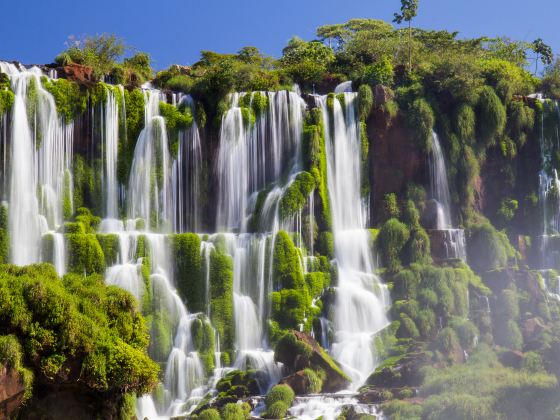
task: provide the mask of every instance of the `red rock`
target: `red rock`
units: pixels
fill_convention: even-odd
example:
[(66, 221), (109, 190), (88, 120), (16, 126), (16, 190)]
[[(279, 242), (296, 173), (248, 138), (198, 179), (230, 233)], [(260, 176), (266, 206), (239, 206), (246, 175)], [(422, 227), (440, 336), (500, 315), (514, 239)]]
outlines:
[(12, 418), (16, 413), (19, 407), (22, 402), (25, 389), (22, 377), (14, 369), (8, 369), (4, 367), (0, 371), (0, 418)]

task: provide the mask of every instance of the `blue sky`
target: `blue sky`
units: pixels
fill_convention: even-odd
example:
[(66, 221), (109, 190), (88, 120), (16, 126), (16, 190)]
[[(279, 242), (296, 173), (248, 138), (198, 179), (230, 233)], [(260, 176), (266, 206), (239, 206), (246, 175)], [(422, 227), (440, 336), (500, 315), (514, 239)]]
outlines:
[[(174, 63), (191, 64), (197, 60), (202, 49), (236, 53), (242, 46), (254, 45), (266, 53), (277, 56), (291, 36), (297, 35), (305, 39), (313, 39), (316, 26), (331, 23), (339, 23), (355, 17), (379, 18), (390, 21), (400, 6), (400, 0), (161, 0), (157, 1), (135, 0), (100, 0), (85, 2), (62, 0), (51, 2), (42, 0), (20, 1), (3, 1), (1, 8), (3, 17), (0, 27), (0, 60), (18, 60), (25, 63), (49, 63), (57, 53), (64, 49), (68, 36), (109, 32), (124, 38), (128, 44), (151, 54), (156, 68), (160, 69)], [(560, 52), (560, 32), (556, 23), (560, 15), (560, 0), (420, 0), (420, 10), (414, 25), (424, 28), (455, 30), (465, 37), (505, 35), (514, 39), (531, 41), (539, 37), (552, 46), (556, 54)]]

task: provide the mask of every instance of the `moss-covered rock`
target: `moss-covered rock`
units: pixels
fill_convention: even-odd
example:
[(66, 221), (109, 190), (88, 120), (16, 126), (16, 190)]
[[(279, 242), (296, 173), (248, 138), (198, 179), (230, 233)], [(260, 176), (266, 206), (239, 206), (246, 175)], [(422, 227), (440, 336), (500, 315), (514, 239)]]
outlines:
[(181, 297), (186, 301), (187, 306), (191, 312), (205, 312), (208, 303), (206, 300), (206, 288), (202, 274), (201, 240), (199, 236), (193, 233), (186, 233), (172, 235), (172, 239), (173, 261), (175, 261), (175, 277)]
[(217, 250), (212, 250), (210, 257), (210, 289), (211, 321), (216, 330), (219, 335), (222, 352), (230, 354), (233, 350), (235, 332), (233, 312), (233, 263), (231, 257), (222, 253)]
[(293, 181), (284, 192), (279, 203), (279, 214), (281, 219), (285, 219), (294, 216), (303, 209), (311, 192), (315, 189), (316, 181), (310, 173), (306, 172), (302, 172), (297, 175)]

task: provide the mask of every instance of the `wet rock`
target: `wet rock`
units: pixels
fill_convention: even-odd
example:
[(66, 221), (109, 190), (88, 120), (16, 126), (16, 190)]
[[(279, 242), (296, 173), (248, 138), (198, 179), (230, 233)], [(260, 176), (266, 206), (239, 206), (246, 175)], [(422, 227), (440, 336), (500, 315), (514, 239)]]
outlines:
[(375, 387), (384, 388), (419, 387), (423, 378), (419, 370), (428, 363), (428, 358), (424, 352), (419, 349), (415, 349), (406, 354), (396, 358), (389, 359), (383, 364), (377, 368), (375, 372), (370, 375), (365, 384)]
[(14, 417), (17, 412), (19, 407), (22, 402), (25, 389), (22, 377), (15, 370), (4, 367), (0, 371), (0, 418), (9, 418)]
[(304, 395), (309, 393), (310, 383), (308, 377), (305, 375), (303, 370), (300, 370), (284, 378), (280, 382), (280, 384), (286, 384), (290, 386), (296, 395)]
[[(350, 380), (336, 363), (313, 338), (307, 334), (296, 331), (289, 331), (278, 343), (275, 350), (275, 360), (281, 362), (293, 375), (306, 368), (310, 368), (314, 370), (321, 370), (325, 372), (325, 377), (322, 392), (336, 392), (347, 388), (350, 384)], [(296, 387), (304, 384), (298, 374), (290, 379), (291, 375), (284, 380), (297, 382)]]

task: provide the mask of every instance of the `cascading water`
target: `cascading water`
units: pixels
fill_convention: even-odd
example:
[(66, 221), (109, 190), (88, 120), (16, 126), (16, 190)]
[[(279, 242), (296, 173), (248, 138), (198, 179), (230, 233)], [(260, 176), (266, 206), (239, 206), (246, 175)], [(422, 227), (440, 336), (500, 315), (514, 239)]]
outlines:
[[(102, 143), (104, 150), (104, 197), (106, 201), (106, 217), (110, 219), (118, 219), (118, 191), (117, 170), (119, 131), (119, 111), (118, 102), (112, 89), (106, 88), (107, 97), (104, 109), (104, 126)], [(124, 102), (124, 95), (122, 87), (118, 87), (120, 92)]]
[(451, 228), (450, 203), (450, 197), (445, 160), (438, 136), (433, 130), (432, 132), (432, 143), (430, 163), (430, 175), (432, 196), (437, 205), (437, 213), (436, 228), (439, 230), (447, 229)]
[(364, 205), (360, 194), (361, 178), (361, 161), (360, 128), (357, 120), (356, 101), (358, 96), (354, 93), (344, 93), (344, 108), (337, 98), (332, 98), (332, 110), (330, 110), (327, 96), (316, 97), (316, 103), (321, 108), (325, 130), (325, 147), (327, 159), (328, 186), (332, 215), (335, 258), (338, 271), (338, 283), (336, 290), (335, 314), (333, 321), (334, 336), (331, 348), (331, 354), (341, 365), (352, 381), (352, 388), (356, 389), (363, 384), (375, 367), (377, 362), (373, 350), (373, 336), (388, 324), (386, 314), (389, 304), (388, 292), (375, 274), (369, 233), (366, 229)]
[(177, 158), (173, 163), (172, 171), (173, 201), (174, 220), (173, 224), (175, 232), (201, 232), (201, 222), (200, 199), (201, 193), (200, 189), (202, 173), (202, 149), (199, 129), (196, 120), (196, 108), (193, 99), (187, 95), (179, 99), (178, 107), (186, 106), (190, 108), (193, 116), (193, 123), (191, 127), (179, 133), (179, 146)]
[(145, 125), (139, 136), (134, 153), (128, 188), (128, 210), (127, 214), (129, 219), (142, 219), (147, 229), (169, 227), (172, 220), (171, 167), (171, 160), (168, 147), (168, 142), (164, 119), (159, 114), (159, 103), (164, 99), (159, 91), (153, 90), (145, 90), (144, 94), (145, 104)]
[(431, 189), (432, 198), (435, 205), (435, 226), (436, 230), (440, 231), (441, 241), (445, 249), (445, 254), (446, 258), (458, 258), (466, 261), (466, 249), (464, 233), (462, 229), (452, 229), (451, 216), (450, 196), (445, 159), (437, 133), (432, 130), (432, 135), (431, 154), (429, 162)]
[[(248, 101), (244, 93), (231, 95), (231, 108), (223, 115), (217, 166), (219, 178), (219, 190), (217, 220), (218, 228), (242, 233), (226, 235), (227, 251), (232, 257), (234, 262), (234, 314), (237, 333), (235, 343), (237, 354), (234, 366), (241, 369), (252, 367), (267, 373), (269, 385), (280, 379), (281, 371), (274, 361), (273, 352), (267, 348), (264, 323), (268, 313), (268, 296), (272, 289), (272, 274), (271, 259), (266, 263), (266, 254), (273, 249), (275, 236), (281, 226), (277, 209), (279, 199), (299, 169), (300, 152), (305, 104), (301, 97), (293, 92), (253, 92)], [(258, 229), (261, 233), (254, 234), (246, 233), (259, 191), (265, 189), (269, 185), (273, 185), (262, 207)], [(247, 109), (240, 106), (241, 100), (251, 107), (254, 101), (265, 97), (269, 105), (256, 116), (254, 123), (247, 119)], [(283, 174), (288, 174), (288, 182), (281, 183)]]
[(10, 143), (11, 148), (10, 189), (9, 195), (10, 217), (9, 217), (11, 261), (18, 265), (25, 265), (41, 261), (41, 237), (47, 233), (52, 236), (54, 263), (60, 275), (65, 272), (63, 241), (55, 231), (62, 225), (65, 211), (72, 212), (72, 180), (71, 171), (73, 136), (73, 123), (66, 124), (58, 115), (53, 97), (42, 85), (41, 77), (44, 76), (37, 66), (30, 69), (20, 68), (13, 64), (0, 62), (0, 71), (8, 75), (15, 95), (11, 118), (12, 123)]

